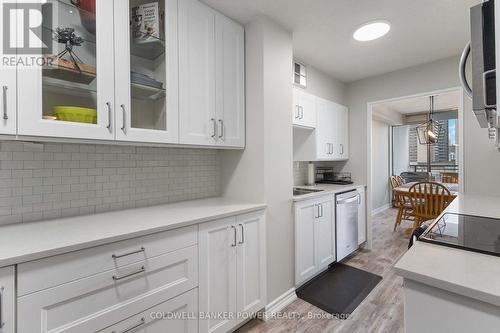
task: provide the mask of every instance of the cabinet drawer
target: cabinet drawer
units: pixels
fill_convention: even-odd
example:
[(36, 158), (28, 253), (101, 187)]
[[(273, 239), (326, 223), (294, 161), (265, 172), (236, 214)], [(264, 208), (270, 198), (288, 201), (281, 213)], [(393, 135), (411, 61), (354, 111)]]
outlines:
[(24, 296), (18, 298), (18, 318), (17, 333), (25, 333), (49, 332), (82, 333), (96, 332), (167, 300), (196, 287), (198, 283), (198, 269), (197, 244), (189, 247), (107, 271), (98, 274)]
[(190, 226), (150, 235), (78, 251), (25, 263), (18, 265), (18, 297), (56, 286), (134, 263), (153, 257), (197, 244), (197, 226)]
[[(142, 333), (163, 333), (167, 332), (184, 333), (198, 333), (198, 322), (193, 317), (198, 311), (198, 289), (196, 288), (168, 301), (162, 303), (103, 330), (97, 333), (123, 333), (127, 332)], [(166, 314), (170, 316), (162, 318), (159, 314)]]

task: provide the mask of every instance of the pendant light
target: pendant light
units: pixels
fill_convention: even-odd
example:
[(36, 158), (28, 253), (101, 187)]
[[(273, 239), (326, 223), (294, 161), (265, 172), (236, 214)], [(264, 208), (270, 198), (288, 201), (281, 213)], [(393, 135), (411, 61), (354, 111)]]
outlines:
[(439, 134), (441, 130), (441, 124), (433, 120), (434, 110), (434, 96), (430, 96), (430, 105), (429, 109), (428, 120), (424, 123), (416, 127), (418, 139), (421, 145), (433, 145), (438, 143), (439, 138)]

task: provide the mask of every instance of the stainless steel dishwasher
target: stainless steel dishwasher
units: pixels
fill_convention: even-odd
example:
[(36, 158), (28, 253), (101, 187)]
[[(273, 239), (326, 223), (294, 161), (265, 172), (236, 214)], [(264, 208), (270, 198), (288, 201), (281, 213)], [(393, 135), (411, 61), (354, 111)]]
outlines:
[(360, 197), (357, 190), (347, 192), (336, 195), (336, 257), (338, 263), (347, 256), (358, 249), (358, 205)]

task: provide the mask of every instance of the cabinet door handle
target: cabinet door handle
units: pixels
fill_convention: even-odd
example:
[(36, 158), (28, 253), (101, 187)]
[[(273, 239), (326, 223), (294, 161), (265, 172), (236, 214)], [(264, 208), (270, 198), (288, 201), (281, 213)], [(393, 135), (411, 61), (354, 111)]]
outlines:
[(303, 119), (304, 117), (303, 106), (300, 106), (300, 119)]
[(114, 281), (118, 281), (135, 275), (145, 272), (145, 268), (143, 265), (140, 269), (134, 272), (132, 272), (122, 276), (118, 276), (116, 275), (112, 276), (112, 278)]
[(122, 125), (121, 129), (126, 135), (126, 111), (125, 106), (126, 105), (122, 104), (120, 106), (122, 109), (122, 117), (123, 117), (122, 121)]
[(222, 119), (220, 119), (218, 120), (220, 127), (220, 132), (218, 137), (221, 139), (223, 139), (225, 133), (224, 128), (224, 123)]
[(126, 333), (131, 332), (136, 329), (144, 325), (145, 325), (146, 322), (144, 317), (140, 319), (140, 322), (120, 332), (113, 330), (112, 333)]
[(300, 112), (299, 105), (295, 105), (295, 114), (294, 118), (297, 119), (299, 118), (300, 114)]
[(361, 196), (358, 192), (358, 205), (362, 204), (361, 203)]
[(332, 143), (330, 143), (331, 150), (330, 154), (333, 154), (334, 152), (334, 144)]
[(3, 322), (3, 298), (4, 286), (0, 287), (0, 329), (4, 327), (3, 326), (6, 324)]
[(320, 217), (323, 217), (323, 205), (322, 204), (318, 205), (320, 206)]
[(138, 250), (134, 251), (119, 255), (117, 255), (113, 254), (112, 257), (114, 259), (116, 259), (124, 257), (135, 254), (143, 252), (145, 252), (145, 248), (143, 247), (142, 247)]
[(232, 227), (234, 234), (233, 232), (234, 239), (233, 243), (231, 245), (232, 247), (236, 247), (237, 245), (237, 234), (236, 227), (233, 225), (231, 225), (231, 229)]
[(107, 127), (111, 132), (112, 122), (112, 109), (111, 104), (110, 102), (106, 102), (106, 104), (108, 112), (108, 123)]
[(216, 122), (214, 118), (211, 118), (210, 120), (212, 127), (212, 134), (210, 136), (215, 139), (216, 138), (217, 130), (216, 125), (217, 127)]
[(327, 152), (326, 152), (329, 156), (330, 152), (330, 144), (328, 143), (326, 143), (326, 146)]
[(244, 244), (245, 240), (244, 231), (244, 226), (243, 224), (239, 224), (239, 225), (241, 228), (241, 238), (239, 242), (239, 244)]
[(344, 153), (344, 145), (342, 144), (340, 144), (341, 151), (340, 154), (343, 155)]
[(314, 218), (318, 218), (319, 216), (319, 205), (317, 204), (314, 205), (315, 209), (315, 213)]
[(8, 86), (3, 86), (3, 118), (4, 120), (8, 120), (7, 99), (7, 94)]

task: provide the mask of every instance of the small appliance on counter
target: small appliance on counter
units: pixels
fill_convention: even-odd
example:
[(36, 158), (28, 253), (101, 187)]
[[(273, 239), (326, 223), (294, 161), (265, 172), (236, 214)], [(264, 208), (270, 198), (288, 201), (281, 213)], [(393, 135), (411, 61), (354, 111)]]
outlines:
[(353, 184), (351, 177), (351, 173), (345, 172), (334, 172), (333, 167), (316, 167), (316, 183), (323, 184), (347, 185)]

